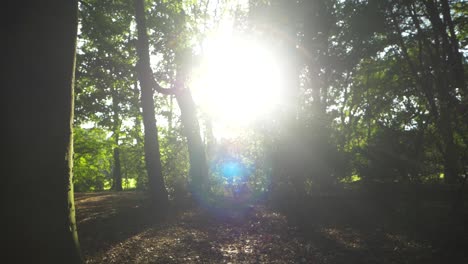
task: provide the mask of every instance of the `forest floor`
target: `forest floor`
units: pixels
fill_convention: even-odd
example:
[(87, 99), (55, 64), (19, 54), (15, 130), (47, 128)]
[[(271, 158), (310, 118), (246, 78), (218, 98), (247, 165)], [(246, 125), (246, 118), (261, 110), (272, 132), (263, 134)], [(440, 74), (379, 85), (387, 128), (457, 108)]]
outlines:
[(139, 192), (76, 193), (77, 220), (80, 240), (86, 263), (461, 263), (468, 263), (468, 213), (455, 220), (447, 215), (446, 205), (434, 202), (418, 206), (418, 209), (400, 206), (391, 211), (383, 205), (344, 197), (332, 199), (326, 198), (319, 198), (312, 201), (303, 201), (300, 207), (287, 206), (281, 211), (274, 210), (263, 204), (253, 204), (246, 206), (229, 206), (214, 208), (179, 207), (162, 216), (150, 210), (145, 204), (145, 195)]

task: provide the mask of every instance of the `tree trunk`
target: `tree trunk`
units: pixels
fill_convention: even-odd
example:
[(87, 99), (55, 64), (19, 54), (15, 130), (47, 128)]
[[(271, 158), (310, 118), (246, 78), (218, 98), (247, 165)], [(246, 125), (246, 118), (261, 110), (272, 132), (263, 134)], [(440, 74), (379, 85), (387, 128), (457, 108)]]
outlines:
[[(135, 118), (134, 121), (135, 125), (134, 126), (134, 135), (138, 147), (143, 145), (144, 143), (141, 134), (142, 129), (141, 128), (141, 122), (142, 116), (140, 108), (140, 92), (138, 88), (138, 84), (136, 80), (135, 82), (133, 92), (134, 92), (135, 100), (133, 101)], [(144, 165), (141, 159), (142, 156), (139, 156), (137, 164), (138, 171), (143, 170), (144, 166)], [(140, 183), (142, 183), (143, 182), (141, 173), (139, 173), (137, 177), (137, 188), (140, 188)], [(138, 151), (138, 154), (143, 154), (142, 152)]]
[(181, 112), (181, 116), (184, 132), (187, 138), (188, 147), (190, 164), (190, 170), (189, 172), (193, 190), (194, 192), (199, 194), (202, 192), (206, 191), (208, 172), (206, 156), (205, 151), (205, 147), (200, 134), (200, 128), (196, 112), (196, 107), (189, 89), (184, 89), (175, 94)]
[(210, 160), (213, 158), (213, 154), (215, 149), (216, 144), (216, 140), (213, 131), (213, 126), (212, 121), (207, 115), (205, 118), (205, 128), (206, 132), (205, 135), (205, 139), (206, 151), (207, 159)]
[(444, 145), (443, 151), (444, 159), (443, 166), (444, 164), (444, 179), (445, 183), (453, 184), (457, 182), (458, 172), (458, 157), (456, 147), (454, 140), (454, 134), (452, 126), (452, 120), (450, 111), (448, 106), (442, 101), (441, 105), (439, 125), (439, 129), (441, 132), (442, 138)]
[(297, 31), (295, 23), (282, 25), (281, 29), (285, 33), (278, 40), (282, 45), (277, 48), (278, 54), (282, 54), (280, 61), (283, 61), (280, 70), (282, 74), (283, 84), (280, 91), (282, 98), (282, 104), (275, 119), (277, 119), (277, 130), (274, 141), (276, 146), (272, 151), (273, 163), (271, 185), (270, 187), (271, 191), (272, 199), (277, 199), (273, 197), (282, 197), (285, 186), (288, 186), (291, 182), (299, 193), (304, 191), (303, 172), (296, 169), (293, 164), (297, 164), (297, 160), (300, 150), (293, 148), (293, 144), (299, 140), (300, 134), (298, 129), (299, 125), (298, 121), (300, 88), (299, 84), (300, 64), (298, 51), (296, 47)]
[[(144, 3), (140, 0), (135, 0), (136, 6), (137, 22), (137, 26), (140, 40), (138, 50), (140, 58), (138, 69), (141, 71), (140, 76), (140, 82), (147, 85), (148, 90), (153, 88), (162, 93), (168, 95), (175, 95), (177, 101), (181, 112), (181, 117), (184, 128), (185, 136), (187, 137), (190, 165), (190, 176), (192, 188), (192, 193), (198, 194), (205, 193), (207, 185), (208, 169), (205, 151), (205, 147), (200, 134), (200, 127), (196, 112), (196, 107), (189, 89), (180, 87), (176, 87), (171, 89), (164, 89), (153, 79), (152, 72), (150, 65), (149, 54), (149, 47), (144, 17)], [(182, 68), (178, 73), (177, 82), (184, 80), (185, 73)], [(169, 120), (169, 123), (172, 127), (172, 120)], [(144, 93), (143, 85), (142, 87), (142, 93)]]
[(2, 167), (4, 171), (2, 198), (4, 205), (2, 210), (5, 229), (1, 236), (4, 241), (2, 258), (17, 263), (82, 263), (76, 228), (72, 178), (73, 152), (72, 122), (73, 118), (73, 89), (77, 24), (77, 1), (45, 0), (47, 1), (10, 1), (2, 8), (9, 13), (1, 17), (9, 19), (2, 22), (6, 28), (4, 40), (6, 44), (3, 62), (7, 65), (1, 98), (6, 102), (1, 103), (1, 112), (9, 115), (3, 120), (7, 133), (1, 149), (8, 155)]
[(455, 31), (455, 27), (451, 16), (450, 9), (449, 0), (441, 0), (442, 8), (442, 12), (446, 26), (450, 34), (450, 55), (451, 53), (449, 64), (450, 62), (450, 69), (455, 80), (455, 83), (458, 88), (463, 91), (466, 91), (467, 87), (466, 86), (464, 73), (463, 60), (463, 56), (459, 49), (459, 44), (456, 35)]
[(164, 207), (168, 206), (168, 194), (164, 183), (164, 179), (162, 173), (162, 168), (160, 156), (160, 151), (157, 126), (156, 124), (153, 94), (151, 71), (142, 71), (143, 68), (150, 69), (149, 47), (145, 17), (144, 0), (135, 0), (136, 21), (138, 33), (137, 51), (139, 58), (139, 62), (142, 66), (137, 68), (141, 89), (141, 95), (142, 111), (145, 135), (144, 136), (144, 144), (146, 167), (148, 175), (148, 180), (150, 193), (153, 202), (157, 205)]
[(114, 153), (113, 157), (114, 161), (113, 176), (113, 190), (118, 191), (122, 191), (122, 183), (121, 166), (120, 157), (119, 140), (121, 125), (121, 121), (119, 115), (120, 110), (119, 109), (119, 102), (116, 89), (113, 87), (111, 88), (112, 100), (113, 122), (113, 131), (114, 145), (115, 143), (114, 149)]
[[(426, 1), (425, 4), (433, 30), (433, 36), (436, 45), (436, 58), (433, 63), (440, 109), (440, 114), (438, 122), (438, 129), (442, 137), (443, 144), (444, 166), (444, 181), (447, 183), (455, 183), (458, 175), (458, 156), (456, 146), (454, 140), (454, 120), (453, 116), (454, 112), (453, 101), (454, 88), (451, 82), (450, 77), (451, 70), (449, 64), (453, 57), (453, 52), (449, 42), (449, 38), (446, 26), (440, 16), (440, 12), (436, 4), (432, 1)], [(439, 38), (442, 45), (439, 45)]]
[(121, 163), (120, 160), (120, 150), (118, 146), (114, 148), (113, 159), (114, 157), (114, 161), (113, 180), (114, 180), (113, 185), (113, 189), (116, 191), (121, 191), (123, 190), (122, 185)]

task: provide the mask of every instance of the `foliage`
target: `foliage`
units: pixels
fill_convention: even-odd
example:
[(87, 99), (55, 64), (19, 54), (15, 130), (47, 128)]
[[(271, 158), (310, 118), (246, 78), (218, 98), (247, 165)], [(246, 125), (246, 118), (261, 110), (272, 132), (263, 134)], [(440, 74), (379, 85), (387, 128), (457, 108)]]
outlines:
[[(84, 140), (81, 126), (87, 127), (91, 125), (97, 130), (106, 131), (108, 148), (105, 152), (86, 152), (81, 148), (75, 148), (76, 155), (84, 157), (81, 163), (76, 162), (82, 171), (79, 175), (80, 182), (90, 182), (77, 189), (80, 191), (101, 190), (103, 186), (93, 187), (96, 177), (107, 180), (106, 184), (112, 184), (112, 179), (108, 177), (113, 171), (115, 163), (112, 149), (118, 147), (120, 151), (121, 174), (124, 188), (126, 187), (125, 182), (136, 180), (136, 188), (143, 189), (147, 187), (147, 177), (144, 165), (142, 120), (139, 100), (140, 94), (134, 67), (136, 62), (135, 41), (136, 36), (132, 2), (124, 1), (100, 1), (86, 0), (80, 2), (80, 29), (77, 59), (75, 117), (76, 139), (78, 143)], [(184, 185), (186, 178), (187, 160), (179, 123), (170, 121), (172, 126), (170, 133), (164, 128), (159, 129), (162, 136), (161, 144), (164, 174), (168, 180), (170, 190), (174, 190)], [(150, 9), (162, 7), (159, 12), (152, 12), (147, 22), (153, 31), (152, 41), (156, 40), (174, 30), (173, 16), (180, 13), (180, 6), (166, 1), (158, 1), (150, 5)], [(159, 64), (172, 67), (171, 61), (173, 56), (174, 40), (167, 42), (153, 42), (155, 47), (154, 58), (163, 55), (166, 59)], [(177, 119), (179, 113), (173, 111), (169, 101), (156, 95), (156, 112), (159, 117)], [(107, 163), (102, 163), (100, 169), (88, 174), (83, 170), (92, 159), (106, 159)], [(90, 141), (88, 147), (101, 148), (97, 141)], [(158, 67), (158, 74), (164, 75), (165, 68)], [(163, 78), (165, 85), (171, 80)]]
[(74, 147), (75, 151), (73, 172), (74, 170), (74, 179), (75, 191), (79, 192), (84, 191), (100, 191), (109, 188), (111, 162), (112, 156), (112, 150), (110, 141), (105, 130), (97, 128), (86, 129), (78, 127), (75, 127), (74, 133)]
[[(466, 61), (466, 4), (462, 1), (340, 1), (336, 0), (314, 1), (252, 0), (244, 10), (231, 1), (218, 1), (216, 7), (209, 1), (156, 1), (147, 1), (148, 21), (154, 76), (165, 87), (174, 88), (177, 73), (184, 67), (189, 75), (203, 54), (202, 41), (220, 21), (222, 14), (230, 13), (236, 20), (237, 31), (254, 34), (278, 55), (282, 63), (284, 102), (271, 117), (265, 118), (263, 123), (237, 139), (243, 145), (240, 160), (252, 168), (249, 180), (252, 188), (271, 191), (280, 188), (303, 196), (317, 188), (328, 188), (341, 182), (359, 181), (372, 182), (439, 182), (441, 173), (447, 183), (455, 183), (467, 162), (468, 128), (466, 74), (468, 70)], [(77, 87), (77, 121), (79, 125), (91, 121), (98, 127), (122, 136), (111, 146), (120, 145), (124, 178), (137, 179), (137, 186), (145, 188), (141, 117), (138, 101), (139, 92), (135, 82), (134, 66), (135, 62), (133, 7), (125, 1), (87, 1), (81, 3), (82, 22)], [(161, 157), (166, 181), (172, 197), (185, 196), (188, 191), (188, 154), (179, 114), (171, 98), (155, 94), (157, 119), (161, 125)], [(216, 166), (212, 166), (212, 191), (223, 189)], [(223, 156), (219, 153), (208, 154), (211, 163)], [(207, 149), (214, 140), (206, 138)], [(219, 141), (216, 148), (223, 148)]]
[[(461, 17), (465, 5), (458, 1), (440, 1), (433, 7), (430, 1), (390, 1), (386, 2), (370, 1), (272, 1), (251, 1), (250, 27), (262, 33), (283, 52), (293, 54), (287, 57), (294, 64), (285, 64), (285, 71), (290, 71), (291, 84), (284, 88), (299, 99), (298, 121), (293, 121), (288, 116), (276, 134), (275, 165), (275, 185), (290, 186), (292, 192), (299, 192), (304, 185), (309, 186), (354, 178), (366, 181), (387, 182), (424, 182), (438, 177), (441, 173), (460, 175), (461, 164), (466, 164), (466, 157), (459, 155), (467, 151), (462, 139), (467, 133), (466, 126), (459, 121), (464, 116), (454, 109), (466, 103), (466, 83), (459, 69), (464, 67), (466, 72), (466, 57), (456, 48), (463, 44), (456, 41), (454, 34), (461, 36), (466, 28)], [(448, 6), (454, 21), (453, 26), (444, 10)], [(446, 176), (447, 182), (455, 182), (456, 176)], [(451, 31), (452, 26), (460, 31)], [(288, 47), (283, 45), (292, 42)]]

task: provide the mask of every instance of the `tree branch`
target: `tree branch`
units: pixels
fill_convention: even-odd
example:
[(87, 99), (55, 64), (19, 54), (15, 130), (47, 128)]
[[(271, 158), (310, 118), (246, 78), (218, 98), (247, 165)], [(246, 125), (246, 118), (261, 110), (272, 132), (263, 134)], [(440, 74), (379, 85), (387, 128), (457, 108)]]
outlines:
[(136, 68), (138, 72), (147, 72), (147, 76), (151, 76), (149, 80), (153, 89), (153, 91), (166, 95), (174, 95), (178, 92), (179, 88), (177, 86), (173, 88), (164, 88), (157, 83), (155, 79), (153, 78), (153, 73), (151, 68), (149, 67), (145, 67), (141, 62), (139, 59), (136, 64)]

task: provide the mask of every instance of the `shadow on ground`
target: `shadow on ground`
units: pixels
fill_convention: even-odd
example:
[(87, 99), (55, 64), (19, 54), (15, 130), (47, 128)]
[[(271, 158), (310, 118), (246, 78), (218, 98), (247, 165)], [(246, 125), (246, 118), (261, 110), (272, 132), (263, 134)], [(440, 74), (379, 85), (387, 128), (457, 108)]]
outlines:
[(412, 193), (408, 195), (399, 195), (396, 190), (388, 193), (347, 194), (337, 193), (329, 195), (318, 194), (301, 199), (294, 203), (292, 198), (287, 205), (280, 206), (280, 211), (288, 216), (289, 224), (296, 226), (301, 230), (300, 234), (314, 249), (319, 257), (316, 263), (468, 263), (468, 207), (455, 214), (451, 209), (450, 199), (446, 197), (427, 197), (419, 193)]
[(178, 208), (163, 218), (145, 206), (145, 195), (137, 192), (114, 193), (78, 194), (76, 198), (79, 235), (87, 263), (468, 263), (466, 252), (467, 240), (466, 224), (462, 220), (456, 224), (446, 216), (446, 206), (436, 203), (429, 203), (404, 208), (388, 203), (386, 208), (380, 201), (368, 199), (336, 197), (315, 197), (298, 202), (278, 211), (270, 209), (264, 205), (254, 205), (242, 207), (200, 208)]

